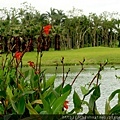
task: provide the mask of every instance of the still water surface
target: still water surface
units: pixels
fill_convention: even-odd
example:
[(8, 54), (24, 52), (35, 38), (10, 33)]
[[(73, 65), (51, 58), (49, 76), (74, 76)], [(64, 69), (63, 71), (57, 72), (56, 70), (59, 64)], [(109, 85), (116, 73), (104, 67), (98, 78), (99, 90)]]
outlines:
[[(101, 76), (102, 76), (100, 81), (98, 82), (101, 83), (101, 96), (97, 101), (97, 105), (98, 111), (102, 114), (106, 113), (105, 112), (105, 103), (112, 91), (113, 92), (115, 90), (120, 88), (120, 80), (118, 79), (116, 79), (115, 75), (120, 76), (120, 69), (114, 70), (116, 69), (111, 68), (111, 66), (106, 66), (108, 67), (105, 67), (104, 71), (101, 72)], [(75, 82), (73, 86), (72, 92), (68, 98), (69, 102), (69, 111), (72, 110), (73, 106), (73, 103), (72, 98), (74, 90), (76, 90), (82, 100), (82, 95), (81, 93), (80, 86), (84, 86), (86, 84), (90, 82), (97, 72), (99, 66), (87, 66), (83, 72), (79, 75)], [(65, 68), (65, 75), (68, 70), (70, 67), (70, 71), (67, 78), (66, 83), (71, 83), (81, 68), (80, 66), (68, 66), (66, 67)], [(57, 78), (55, 84), (57, 86), (61, 83), (62, 79), (62, 67), (58, 67)], [(46, 70), (46, 75), (48, 78), (54, 74), (55, 72), (55, 67), (47, 67)], [(117, 101), (117, 96), (115, 96), (115, 97), (111, 102), (111, 107), (113, 107)], [(87, 107), (84, 107), (84, 109), (83, 113), (87, 113)], [(89, 101), (89, 96), (84, 100)], [(118, 65), (117, 67), (119, 68)]]

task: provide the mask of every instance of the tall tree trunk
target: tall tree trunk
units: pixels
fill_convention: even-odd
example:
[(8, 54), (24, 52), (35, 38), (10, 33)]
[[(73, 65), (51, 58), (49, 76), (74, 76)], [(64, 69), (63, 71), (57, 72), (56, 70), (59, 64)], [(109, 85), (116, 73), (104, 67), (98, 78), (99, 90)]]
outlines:
[(60, 50), (60, 35), (56, 34), (55, 37), (55, 50)]

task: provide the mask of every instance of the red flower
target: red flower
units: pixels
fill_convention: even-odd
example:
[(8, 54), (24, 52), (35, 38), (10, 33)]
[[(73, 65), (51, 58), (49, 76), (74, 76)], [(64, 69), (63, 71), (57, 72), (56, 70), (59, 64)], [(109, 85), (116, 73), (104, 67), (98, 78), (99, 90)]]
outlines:
[(43, 32), (47, 35), (48, 35), (50, 30), (52, 27), (51, 25), (47, 25), (43, 27)]
[(65, 101), (64, 104), (64, 108), (68, 109), (68, 105), (69, 101)]
[(30, 61), (28, 61), (29, 65), (29, 66), (34, 68), (35, 66), (34, 62)]
[(14, 57), (18, 60), (20, 60), (20, 59), (22, 56), (22, 52), (17, 52), (19, 51), (15, 52), (15, 53)]

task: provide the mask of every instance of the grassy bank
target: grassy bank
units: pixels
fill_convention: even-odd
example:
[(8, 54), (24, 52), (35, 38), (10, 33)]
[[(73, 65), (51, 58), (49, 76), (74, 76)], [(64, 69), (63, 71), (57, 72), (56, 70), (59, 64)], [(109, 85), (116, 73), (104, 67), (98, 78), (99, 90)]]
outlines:
[[(43, 65), (56, 65), (56, 63), (61, 64), (60, 62), (61, 58), (62, 57), (66, 58), (64, 59), (64, 63), (67, 65), (72, 65), (79, 64), (79, 61), (82, 61), (84, 57), (86, 59), (85, 64), (95, 64), (95, 65), (100, 63), (103, 62), (108, 59), (110, 65), (111, 64), (120, 64), (120, 48), (116, 48), (100, 47), (92, 47), (87, 48), (77, 49), (62, 51), (43, 51), (42, 64)], [(35, 63), (36, 59), (36, 55), (37, 56), (36, 52), (28, 52), (24, 55), (23, 60), (23, 65), (27, 65), (27, 61), (34, 61)]]

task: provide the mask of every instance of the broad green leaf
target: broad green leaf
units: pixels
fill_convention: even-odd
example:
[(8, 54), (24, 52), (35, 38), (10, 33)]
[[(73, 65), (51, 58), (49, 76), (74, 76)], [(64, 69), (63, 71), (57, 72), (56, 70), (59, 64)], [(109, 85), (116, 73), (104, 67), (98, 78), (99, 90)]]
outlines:
[(47, 90), (42, 94), (47, 101), (49, 101), (51, 107), (52, 105), (56, 99), (60, 96), (54, 89), (50, 89), (48, 90)]
[(88, 106), (89, 109), (88, 114), (97, 114), (98, 116), (99, 113), (97, 109), (96, 102), (93, 95), (91, 95), (89, 102), (89, 108)]
[(97, 86), (96, 86), (94, 91), (93, 92), (93, 96), (95, 100), (96, 101), (100, 96), (101, 95), (100, 90), (100, 85), (99, 85)]
[(15, 104), (15, 101), (12, 100), (13, 96), (12, 91), (9, 87), (8, 85), (6, 91), (6, 92), (9, 99), (12, 105), (12, 106), (16, 113), (19, 113), (17, 108)]
[(82, 101), (76, 91), (74, 91), (73, 97), (74, 109), (77, 113), (81, 111), (79, 110), (82, 110), (82, 106), (80, 105), (82, 105)]
[(96, 103), (94, 103), (94, 108), (91, 109), (90, 107), (89, 110), (87, 114), (94, 115), (99, 115), (100, 114), (98, 110), (97, 109)]
[(118, 114), (116, 115), (120, 114), (120, 104), (115, 105), (110, 111), (109, 114)]
[(40, 98), (42, 99), (43, 106), (44, 108), (42, 109), (48, 113), (46, 114), (52, 114), (52, 110), (50, 105), (48, 101), (47, 102), (44, 98)]
[(65, 93), (57, 99), (54, 103), (52, 107), (53, 113), (53, 114), (57, 114), (61, 112), (63, 107), (63, 105), (65, 101), (70, 93), (70, 91), (69, 91)]
[(117, 93), (120, 93), (120, 89), (119, 89), (115, 90), (115, 91), (110, 94), (112, 95), (110, 95), (108, 100), (111, 101)]
[(18, 103), (17, 102), (18, 106), (17, 104), (18, 111), (18, 114), (23, 114), (25, 111), (25, 101), (24, 97), (20, 97)]
[(61, 84), (55, 88), (55, 90), (58, 94), (59, 92), (59, 96), (60, 95), (63, 88), (62, 89), (62, 84)]
[(68, 84), (63, 88), (62, 93), (63, 94), (67, 92), (67, 91), (71, 91), (71, 87), (72, 88), (70, 84)]
[[(50, 87), (52, 84), (53, 86), (56, 76), (55, 75), (51, 77), (47, 80), (46, 81), (45, 88), (43, 89), (46, 89)], [(45, 84), (42, 84), (42, 88), (43, 86)]]
[(94, 88), (93, 94), (90, 96), (89, 105), (89, 112), (87, 113), (91, 114), (94, 113), (99, 114), (98, 109), (97, 111), (96, 101), (100, 96), (100, 85), (99, 85), (95, 87)]
[(39, 104), (37, 104), (34, 109), (39, 113), (43, 110), (42, 109)]
[(56, 77), (55, 75), (51, 77), (46, 81), (46, 87), (44, 88), (46, 88), (50, 87), (54, 82)]
[(37, 115), (38, 114), (36, 110), (32, 107), (31, 103), (28, 101), (28, 105), (26, 102), (26, 107), (29, 111), (30, 115)]
[(51, 92), (52, 94), (52, 89), (51, 88), (47, 90), (45, 90), (41, 92), (43, 97), (46, 98), (49, 96), (50, 96)]

